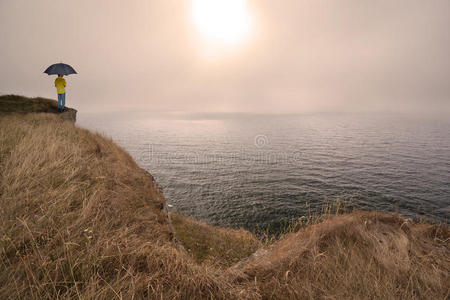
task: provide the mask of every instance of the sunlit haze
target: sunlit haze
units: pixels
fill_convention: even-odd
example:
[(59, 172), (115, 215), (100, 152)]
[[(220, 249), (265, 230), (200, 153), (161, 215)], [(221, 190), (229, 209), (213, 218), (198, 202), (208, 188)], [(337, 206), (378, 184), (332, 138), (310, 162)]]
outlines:
[(80, 74), (67, 77), (67, 104), (83, 112), (134, 111), (179, 114), (188, 112), (215, 113), (237, 112), (254, 113), (286, 113), (383, 111), (450, 112), (450, 34), (450, 1), (390, 0), (301, 1), (297, 0), (274, 1), (270, 0), (154, 0), (106, 1), (0, 0), (0, 93), (56, 98), (52, 77), (42, 73), (50, 64), (62, 61), (73, 66)]
[(246, 0), (229, 0), (225, 1), (221, 0), (193, 0), (193, 17), (198, 30), (204, 37), (212, 42), (225, 43), (235, 43), (245, 38), (250, 29), (250, 18)]

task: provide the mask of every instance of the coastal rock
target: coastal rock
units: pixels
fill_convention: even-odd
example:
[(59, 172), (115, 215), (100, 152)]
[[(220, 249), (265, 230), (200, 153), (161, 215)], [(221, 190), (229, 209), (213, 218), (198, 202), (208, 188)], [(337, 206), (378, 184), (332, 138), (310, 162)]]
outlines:
[(63, 120), (68, 121), (76, 122), (76, 118), (77, 110), (76, 110), (72, 108), (67, 108), (63, 111), (65, 112), (60, 113), (59, 115)]

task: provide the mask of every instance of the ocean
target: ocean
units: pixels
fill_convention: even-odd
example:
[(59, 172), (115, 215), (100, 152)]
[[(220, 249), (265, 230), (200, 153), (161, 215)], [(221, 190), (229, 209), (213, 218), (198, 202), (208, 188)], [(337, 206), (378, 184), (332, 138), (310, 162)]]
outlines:
[(111, 138), (129, 152), (139, 165), (151, 173), (161, 187), (171, 210), (217, 225), (248, 229), (254, 232), (263, 231), (277, 232), (292, 220), (316, 212), (320, 212), (325, 205), (340, 200), (350, 208), (365, 209), (374, 209), (387, 212), (397, 212), (409, 218), (421, 218), (436, 222), (448, 222), (450, 215), (450, 118), (385, 114), (316, 114), (282, 115), (220, 114), (165, 115), (128, 113), (114, 114), (91, 114), (78, 112), (78, 125), (101, 133)]

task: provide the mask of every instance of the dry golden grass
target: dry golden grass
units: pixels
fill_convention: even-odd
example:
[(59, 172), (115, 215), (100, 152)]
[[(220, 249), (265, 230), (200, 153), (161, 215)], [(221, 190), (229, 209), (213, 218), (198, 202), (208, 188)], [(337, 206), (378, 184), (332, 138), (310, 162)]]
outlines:
[(253, 280), (260, 294), (266, 298), (285, 299), (447, 299), (450, 292), (450, 234), (448, 226), (440, 226), (423, 223), (413, 224), (400, 216), (384, 214), (376, 212), (354, 212), (338, 216), (330, 216), (323, 222), (305, 227), (298, 232), (289, 234), (270, 246), (267, 251), (255, 259), (251, 259), (240, 266), (244, 273), (242, 280)]
[(257, 249), (261, 247), (261, 243), (254, 235), (247, 231), (242, 229), (239, 230), (214, 226), (208, 224), (188, 217), (171, 213), (171, 218), (177, 237), (189, 253), (194, 258), (196, 262), (219, 267), (229, 267), (254, 253)]
[(21, 114), (26, 113), (36, 113), (41, 112), (54, 113), (58, 113), (57, 102), (58, 101), (50, 99), (42, 98), (29, 98), (21, 96), (15, 95), (0, 95), (0, 115), (15, 113)]
[(56, 115), (30, 114), (23, 117), (4, 117), (0, 119), (1, 180), (0, 185), (0, 299), (30, 298), (35, 299), (80, 298), (104, 299), (141, 297), (174, 298), (205, 297), (209, 295), (225, 298), (231, 293), (230, 288), (217, 272), (195, 264), (186, 254), (177, 251), (173, 245), (167, 216), (163, 209), (164, 198), (158, 191), (149, 174), (138, 167), (128, 154), (110, 140), (76, 127), (69, 122), (62, 122)]
[[(450, 233), (447, 225), (440, 226), (423, 223), (411, 223), (399, 216), (378, 213), (357, 212), (337, 216), (329, 215), (316, 224), (290, 227), (293, 232), (266, 246), (261, 246), (250, 233), (228, 229), (220, 229), (186, 218), (173, 218), (179, 237), (191, 253), (180, 251), (173, 240), (173, 232), (164, 209), (164, 198), (149, 174), (138, 167), (128, 154), (110, 140), (60, 120), (57, 115), (43, 114), (0, 116), (0, 299), (143, 299), (343, 299), (385, 298), (390, 299), (447, 299), (450, 294)], [(257, 253), (247, 259), (243, 258), (257, 248)], [(242, 257), (241, 263), (227, 267)], [(231, 252), (233, 259), (226, 258)]]

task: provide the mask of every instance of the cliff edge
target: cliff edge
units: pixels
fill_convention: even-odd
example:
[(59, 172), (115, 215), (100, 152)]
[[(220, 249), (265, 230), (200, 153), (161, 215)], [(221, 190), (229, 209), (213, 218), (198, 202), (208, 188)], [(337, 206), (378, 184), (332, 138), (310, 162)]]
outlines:
[(37, 97), (35, 98), (30, 98), (22, 96), (14, 95), (0, 95), (0, 115), (13, 114), (40, 113), (50, 113), (59, 115), (63, 120), (67, 120), (69, 121), (76, 122), (76, 118), (77, 110), (69, 107), (65, 108), (64, 112), (60, 112), (57, 107), (57, 101), (55, 100)]

